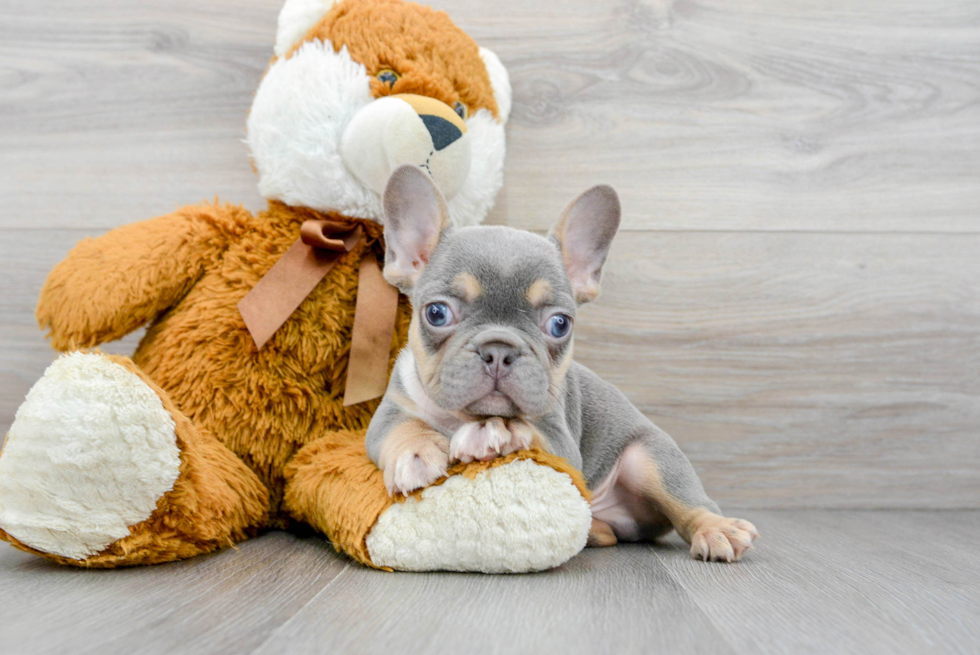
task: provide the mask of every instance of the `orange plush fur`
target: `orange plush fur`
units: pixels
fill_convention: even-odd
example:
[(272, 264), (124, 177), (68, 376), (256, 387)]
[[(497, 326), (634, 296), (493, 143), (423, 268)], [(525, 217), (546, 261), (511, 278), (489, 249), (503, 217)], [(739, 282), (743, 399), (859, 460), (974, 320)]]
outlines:
[[(189, 557), (240, 541), (266, 528), (282, 528), (299, 519), (321, 530), (358, 560), (371, 565), (364, 541), (376, 518), (391, 504), (380, 473), (365, 453), (364, 432), (379, 401), (342, 406), (355, 306), (359, 263), (365, 248), (378, 247), (363, 241), (342, 258), (263, 348), (258, 352), (236, 306), (297, 238), (302, 221), (327, 215), (271, 200), (266, 210), (254, 215), (238, 206), (212, 204), (193, 205), (151, 220), (117, 228), (100, 237), (81, 241), (48, 277), (37, 306), (37, 318), (58, 351), (91, 348), (147, 325), (148, 329), (132, 358), (112, 357), (154, 388), (175, 421), (181, 460), (178, 479), (148, 519), (130, 528), (130, 535), (83, 561), (38, 552), (58, 562), (85, 567), (108, 567), (162, 562)], [(441, 12), (395, 0), (362, 0), (337, 4), (303, 40), (329, 38), (336, 50), (345, 46), (372, 76), (387, 67), (402, 75), (392, 87), (372, 81), (375, 97), (395, 92), (428, 95), (451, 105), (461, 100), (471, 112), (481, 108), (499, 112), (476, 44)], [(400, 298), (390, 361), (406, 341), (411, 312), (407, 299)], [(519, 454), (568, 473), (587, 498), (581, 476), (560, 459), (541, 453)], [(456, 467), (449, 472), (472, 474), (513, 458)], [(371, 221), (332, 216), (360, 221), (371, 241), (379, 242), (383, 227)], [(35, 551), (0, 530), (0, 537), (25, 550)]]
[[(402, 0), (359, 0), (337, 3), (318, 24), (307, 32), (304, 41), (315, 39), (329, 40), (338, 50), (342, 45), (347, 47), (352, 59), (363, 64), (372, 80), (372, 93), (377, 97), (392, 94), (408, 93), (432, 97), (452, 107), (459, 100), (471, 113), (479, 109), (488, 109), (497, 118), (499, 112), (489, 77), (475, 42), (454, 24), (445, 12), (414, 4), (407, 10)], [(392, 86), (380, 82), (375, 76), (384, 69), (397, 71), (400, 77)]]

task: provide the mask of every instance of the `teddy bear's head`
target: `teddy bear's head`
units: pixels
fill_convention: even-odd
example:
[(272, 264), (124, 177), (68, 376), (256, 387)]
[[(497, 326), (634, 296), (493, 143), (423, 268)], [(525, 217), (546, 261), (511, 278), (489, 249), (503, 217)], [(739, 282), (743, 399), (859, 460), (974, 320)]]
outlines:
[(383, 215), (381, 196), (390, 173), (401, 164), (412, 164), (426, 169), (447, 199), (451, 216), (457, 224), (477, 224), (486, 216), (502, 183), (505, 142), (504, 127), (510, 108), (511, 91), (506, 70), (493, 52), (480, 47), (442, 12), (401, 0), (287, 0), (280, 14), (274, 58), (256, 94), (248, 120), (247, 139), (263, 196), (290, 204), (380, 221)]

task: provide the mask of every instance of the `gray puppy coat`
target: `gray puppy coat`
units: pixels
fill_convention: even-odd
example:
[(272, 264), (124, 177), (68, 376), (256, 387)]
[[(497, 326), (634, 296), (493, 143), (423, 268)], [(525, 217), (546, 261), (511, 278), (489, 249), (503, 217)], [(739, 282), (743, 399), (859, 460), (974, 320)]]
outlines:
[(385, 191), (386, 278), (411, 297), (414, 309), (408, 347), (400, 354), (388, 388), (367, 432), (367, 453), (382, 470), (390, 493), (409, 493), (442, 477), (451, 461), (487, 460), (532, 446), (562, 456), (582, 471), (593, 494), (591, 545), (612, 545), (618, 540), (649, 540), (675, 529), (691, 546), (692, 556), (710, 560), (738, 560), (750, 547), (758, 534), (750, 522), (721, 516), (717, 505), (707, 496), (691, 464), (671, 438), (646, 418), (618, 390), (572, 359), (575, 307), (598, 296), (601, 269), (620, 220), (620, 206), (615, 190), (605, 185), (588, 190), (567, 207), (547, 237), (502, 226), (451, 228), (443, 199), (428, 177), (417, 168), (406, 166), (394, 171)]

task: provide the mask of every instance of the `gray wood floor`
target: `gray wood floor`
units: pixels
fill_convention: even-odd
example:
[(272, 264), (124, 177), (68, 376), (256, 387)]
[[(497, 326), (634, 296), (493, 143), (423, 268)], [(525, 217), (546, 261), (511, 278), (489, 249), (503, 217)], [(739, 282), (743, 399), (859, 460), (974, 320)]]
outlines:
[(980, 536), (980, 511), (753, 510), (747, 513), (764, 534), (746, 560), (729, 566), (692, 561), (676, 535), (659, 545), (630, 545), (584, 552), (565, 565), (547, 573), (519, 576), (386, 573), (368, 570), (339, 556), (321, 539), (273, 533), (219, 554), (169, 565), (114, 571), (69, 571), (5, 546), (0, 547), (0, 651), (8, 655), (54, 653), (478, 653), (861, 653), (976, 653), (980, 648), (980, 561), (974, 555)]

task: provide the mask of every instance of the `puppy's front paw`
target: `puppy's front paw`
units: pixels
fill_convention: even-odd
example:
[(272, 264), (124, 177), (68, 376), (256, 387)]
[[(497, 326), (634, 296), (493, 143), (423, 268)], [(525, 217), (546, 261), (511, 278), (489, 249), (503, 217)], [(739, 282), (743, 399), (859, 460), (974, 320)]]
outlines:
[(451, 461), (469, 463), (473, 461), (488, 461), (498, 456), (503, 445), (510, 440), (510, 434), (503, 419), (495, 417), (481, 422), (473, 422), (465, 424), (455, 432), (451, 440), (449, 457)]
[(389, 494), (401, 493), (406, 495), (418, 489), (428, 486), (446, 474), (449, 460), (444, 438), (423, 441), (413, 444), (394, 454), (384, 468), (384, 482)]
[(506, 455), (516, 451), (528, 449), (532, 446), (536, 432), (534, 428), (528, 423), (521, 419), (512, 419), (507, 422), (507, 427), (510, 434), (510, 439), (503, 446), (500, 452), (501, 455)]
[(474, 422), (464, 425), (453, 435), (450, 445), (450, 460), (466, 463), (474, 461), (486, 461), (530, 447), (534, 432), (524, 421), (517, 419), (507, 421), (498, 417), (493, 417), (481, 422)]
[(753, 547), (753, 541), (760, 535), (753, 524), (742, 519), (728, 518), (712, 514), (704, 520), (692, 536), (690, 553), (692, 558), (707, 561), (722, 561), (729, 562), (738, 561), (747, 551)]

